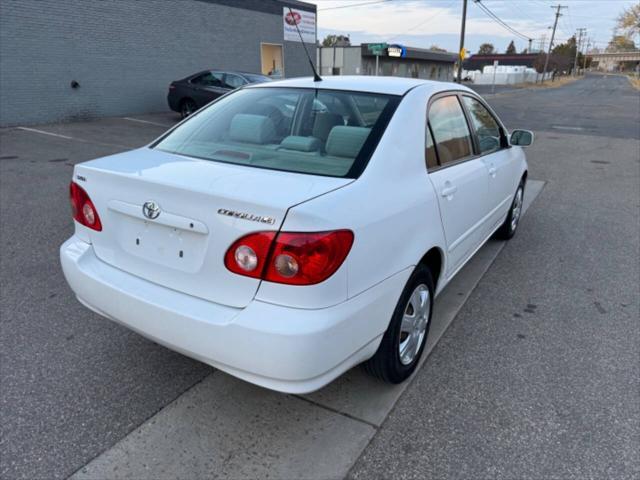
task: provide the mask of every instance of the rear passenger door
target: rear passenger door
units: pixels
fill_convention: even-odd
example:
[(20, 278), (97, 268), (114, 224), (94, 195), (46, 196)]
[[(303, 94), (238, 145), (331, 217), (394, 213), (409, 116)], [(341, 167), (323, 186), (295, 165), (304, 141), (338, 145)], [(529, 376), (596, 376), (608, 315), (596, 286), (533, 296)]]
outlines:
[(488, 188), (487, 170), (482, 161), (475, 156), (472, 135), (458, 96), (454, 94), (448, 94), (434, 98), (430, 104), (428, 112), (427, 143), (426, 154), (430, 180), (435, 188), (447, 245), (447, 276), (452, 275), (480, 245), (488, 235), (485, 220), (489, 207), (487, 198)]
[(245, 85), (247, 82), (245, 79), (238, 75), (231, 73), (225, 73), (224, 78), (224, 86), (229, 89), (235, 89)]
[(476, 138), (476, 146), (480, 158), (487, 170), (488, 177), (488, 196), (490, 207), (488, 223), (490, 228), (497, 228), (503, 221), (508, 211), (516, 187), (514, 182), (518, 174), (515, 159), (511, 156), (515, 153), (509, 149), (504, 129), (486, 106), (478, 99), (469, 95), (463, 95), (462, 100)]
[[(229, 90), (224, 87), (223, 78), (223, 73), (219, 72), (207, 72), (197, 78), (197, 86), (196, 95), (194, 99), (198, 107), (204, 106), (227, 92)], [(194, 83), (196, 79), (191, 82)]]

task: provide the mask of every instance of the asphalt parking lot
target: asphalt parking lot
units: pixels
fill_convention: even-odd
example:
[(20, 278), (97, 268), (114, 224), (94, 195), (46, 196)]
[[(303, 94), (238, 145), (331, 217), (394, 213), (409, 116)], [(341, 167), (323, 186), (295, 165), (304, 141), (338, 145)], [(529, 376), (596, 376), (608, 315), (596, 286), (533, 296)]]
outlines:
[(640, 475), (640, 294), (640, 96), (623, 77), (597, 75), (557, 89), (507, 91), (489, 101), (509, 127), (533, 128), (537, 138), (529, 153), (528, 209), (517, 236), (507, 244), (490, 241), (438, 300), (428, 360), (408, 385), (392, 388), (368, 379), (356, 368), (325, 389), (308, 396), (281, 395), (249, 385), (157, 345), (88, 311), (71, 296), (58, 264), (58, 247), (73, 232), (66, 191), (75, 163), (145, 145), (177, 121), (176, 114), (164, 113), (64, 124), (0, 129), (0, 280), (0, 407), (0, 475), (5, 478), (265, 478), (632, 478)]

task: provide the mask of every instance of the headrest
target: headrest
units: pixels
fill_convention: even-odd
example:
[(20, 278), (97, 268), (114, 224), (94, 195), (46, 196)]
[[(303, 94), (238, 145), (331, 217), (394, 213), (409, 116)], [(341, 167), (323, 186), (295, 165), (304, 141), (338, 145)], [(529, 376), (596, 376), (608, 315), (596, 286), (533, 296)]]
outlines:
[(311, 152), (320, 150), (321, 146), (320, 140), (314, 137), (294, 136), (288, 136), (283, 139), (278, 148), (283, 149), (299, 151), (304, 152)]
[(367, 138), (371, 129), (366, 127), (344, 126), (334, 126), (329, 135), (325, 146), (325, 150), (328, 155), (342, 157), (355, 158), (361, 149)]
[(234, 141), (257, 144), (266, 144), (272, 142), (276, 135), (275, 125), (271, 119), (265, 116), (252, 114), (236, 114), (232, 119), (229, 132), (230, 139)]
[(326, 113), (318, 113), (315, 117), (312, 133), (314, 137), (321, 139), (325, 143), (331, 130), (334, 126), (340, 125), (344, 125), (344, 121), (342, 116), (338, 114), (325, 112)]

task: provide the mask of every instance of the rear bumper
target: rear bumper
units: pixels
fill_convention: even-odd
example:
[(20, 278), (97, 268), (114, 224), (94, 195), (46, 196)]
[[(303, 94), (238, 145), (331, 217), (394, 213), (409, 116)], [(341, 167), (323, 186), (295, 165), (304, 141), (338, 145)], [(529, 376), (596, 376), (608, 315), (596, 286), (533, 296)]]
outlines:
[(179, 99), (177, 95), (171, 91), (167, 94), (167, 101), (168, 105), (171, 110), (176, 112), (180, 112), (180, 110)]
[(409, 269), (399, 273), (345, 302), (329, 308), (310, 310), (273, 305), (255, 300), (243, 309), (228, 307), (174, 291), (126, 273), (103, 262), (96, 257), (91, 245), (73, 236), (62, 245), (60, 253), (64, 275), (80, 302), (101, 315), (113, 320), (161, 344), (248, 381), (268, 388), (289, 393), (305, 393), (319, 389), (353, 366), (369, 358), (375, 353), (402, 289), (410, 273)]

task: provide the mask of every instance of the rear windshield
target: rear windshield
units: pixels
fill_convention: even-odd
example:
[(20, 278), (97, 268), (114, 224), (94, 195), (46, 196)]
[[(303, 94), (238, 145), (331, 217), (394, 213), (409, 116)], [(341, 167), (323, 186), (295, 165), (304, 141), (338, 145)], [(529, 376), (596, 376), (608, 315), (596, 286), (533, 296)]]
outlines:
[(176, 128), (152, 147), (164, 151), (209, 160), (284, 171), (329, 176), (356, 178), (361, 173), (375, 148), (399, 102), (398, 96), (330, 90), (270, 87), (240, 89), (220, 99)]

